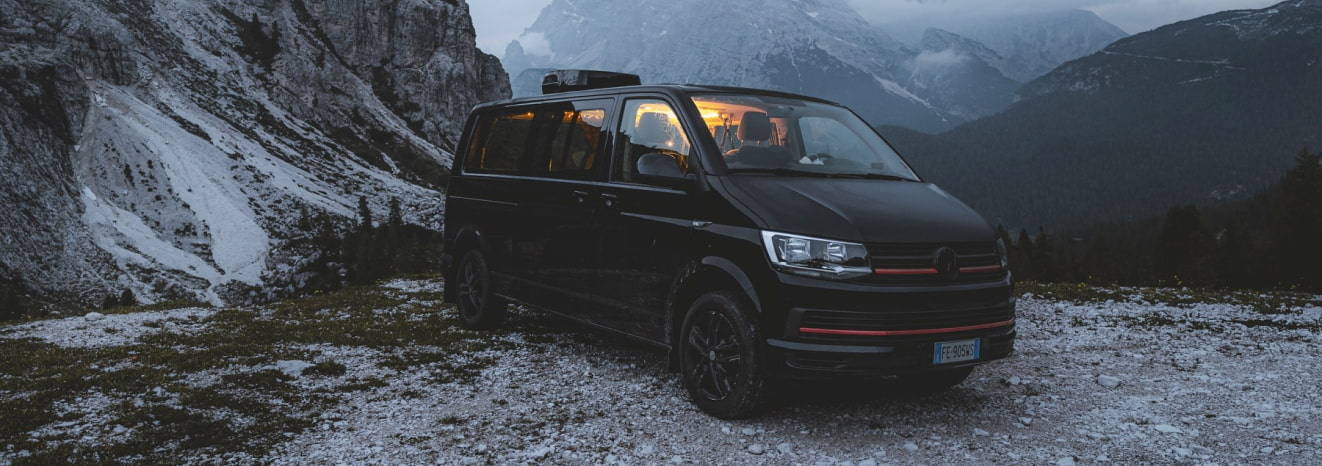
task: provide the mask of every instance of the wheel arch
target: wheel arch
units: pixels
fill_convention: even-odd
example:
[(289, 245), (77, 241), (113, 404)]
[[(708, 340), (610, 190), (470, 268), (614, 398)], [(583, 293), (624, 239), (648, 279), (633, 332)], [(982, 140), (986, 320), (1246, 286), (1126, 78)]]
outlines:
[(445, 302), (455, 302), (457, 290), (452, 284), (462, 256), (470, 250), (477, 249), (485, 251), (489, 250), (485, 238), (477, 226), (469, 224), (459, 228), (450, 244), (448, 254), (453, 258), (452, 265), (442, 273), (445, 279), (444, 298)]
[(669, 358), (672, 369), (678, 368), (678, 343), (679, 328), (690, 303), (706, 292), (728, 289), (741, 292), (752, 306), (755, 313), (761, 314), (762, 309), (759, 297), (751, 279), (745, 271), (731, 260), (717, 256), (707, 256), (693, 259), (685, 265), (673, 284), (666, 303), (665, 340), (670, 346)]

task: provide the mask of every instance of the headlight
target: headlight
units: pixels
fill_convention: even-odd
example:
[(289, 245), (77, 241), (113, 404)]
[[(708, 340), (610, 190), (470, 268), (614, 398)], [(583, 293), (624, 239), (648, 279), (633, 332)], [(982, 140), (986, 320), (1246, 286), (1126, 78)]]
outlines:
[(1000, 265), (1003, 270), (1008, 270), (1009, 266), (1008, 251), (1007, 247), (1003, 239), (998, 239), (996, 243), (996, 252), (999, 257), (999, 261)]
[(872, 273), (866, 248), (862, 244), (814, 238), (778, 232), (763, 231), (762, 236), (769, 259), (776, 268), (783, 271), (803, 275), (824, 278), (843, 279), (867, 275)]

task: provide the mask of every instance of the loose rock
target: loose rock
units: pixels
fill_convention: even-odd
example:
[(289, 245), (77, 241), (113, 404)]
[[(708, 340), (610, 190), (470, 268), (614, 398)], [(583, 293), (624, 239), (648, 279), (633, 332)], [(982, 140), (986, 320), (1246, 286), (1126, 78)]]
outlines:
[(1117, 377), (1105, 375), (1101, 375), (1097, 377), (1097, 383), (1102, 386), (1106, 388), (1116, 388), (1121, 384), (1121, 380)]

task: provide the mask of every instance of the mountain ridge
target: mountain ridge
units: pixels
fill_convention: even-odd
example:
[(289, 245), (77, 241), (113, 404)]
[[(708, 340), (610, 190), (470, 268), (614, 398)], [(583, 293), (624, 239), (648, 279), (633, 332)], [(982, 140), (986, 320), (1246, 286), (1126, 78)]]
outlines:
[[(511, 42), (503, 59), (507, 72), (518, 78), (527, 69), (560, 68), (591, 68), (639, 74), (645, 82), (709, 84), (775, 89), (847, 102), (871, 122), (899, 124), (930, 131), (944, 129), (970, 118), (1001, 110), (987, 107), (987, 102), (1009, 101), (1014, 94), (998, 84), (986, 86), (976, 80), (955, 85), (982, 93), (1000, 93), (996, 98), (958, 103), (947, 108), (933, 103), (943, 96), (915, 85), (912, 79), (919, 51), (900, 43), (867, 22), (842, 0), (737, 0), (713, 4), (696, 0), (681, 0), (662, 4), (637, 1), (553, 0), (521, 38), (531, 43)], [(536, 83), (515, 81), (515, 89), (534, 90)], [(955, 71), (948, 76), (961, 77), (965, 75)]]
[(1020, 82), (1028, 82), (1051, 71), (1063, 63), (1091, 54), (1115, 41), (1130, 35), (1089, 10), (1065, 9), (1025, 13), (975, 14), (920, 18), (901, 23), (882, 24), (880, 28), (910, 43), (918, 43), (926, 30), (930, 28), (942, 29), (977, 41), (1000, 54), (1004, 59), (998, 68), (1008, 77)]
[(1095, 54), (1068, 63), (1023, 87), (1020, 100), (1002, 113), (969, 123), (940, 135), (925, 135), (894, 127), (883, 130), (922, 172), (1006, 227), (1064, 229), (1154, 215), (1176, 203), (1203, 203), (1242, 198), (1276, 181), (1302, 147), (1322, 145), (1316, 122), (1322, 120), (1322, 7), (1292, 0), (1265, 9), (1224, 12), (1178, 23), (1120, 40)]

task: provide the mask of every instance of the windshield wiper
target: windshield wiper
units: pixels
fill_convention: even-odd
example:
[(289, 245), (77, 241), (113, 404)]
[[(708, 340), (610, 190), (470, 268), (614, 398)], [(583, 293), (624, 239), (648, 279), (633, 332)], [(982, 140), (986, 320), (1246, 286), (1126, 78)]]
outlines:
[(829, 177), (831, 174), (825, 173), (808, 171), (785, 168), (736, 168), (727, 170), (730, 174), (740, 173), (756, 173), (769, 174), (779, 176), (797, 176), (820, 177)]
[(893, 175), (878, 173), (839, 173), (819, 172), (793, 169), (789, 168), (735, 168), (727, 170), (732, 174), (739, 173), (754, 173), (767, 174), (779, 176), (803, 176), (808, 177), (833, 178), (876, 179), (898, 181), (906, 181), (911, 182), (915, 180), (909, 178)]
[(909, 178), (893, 175), (877, 173), (834, 173), (826, 175), (833, 178), (847, 178), (870, 179), (875, 179), (897, 181), (907, 181), (911, 182), (915, 180)]

